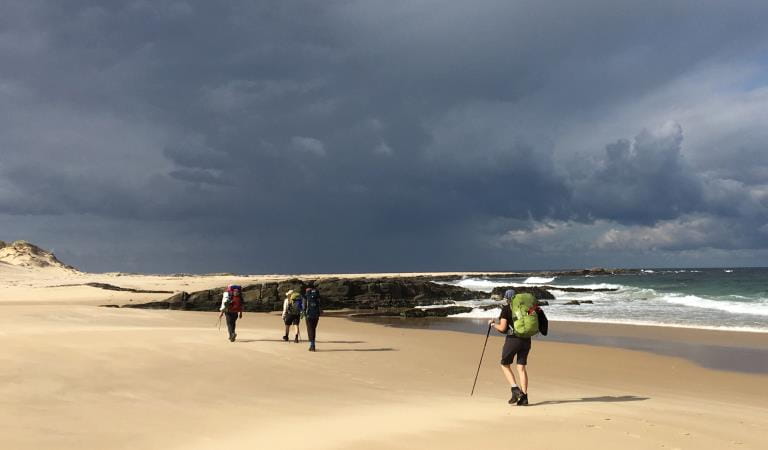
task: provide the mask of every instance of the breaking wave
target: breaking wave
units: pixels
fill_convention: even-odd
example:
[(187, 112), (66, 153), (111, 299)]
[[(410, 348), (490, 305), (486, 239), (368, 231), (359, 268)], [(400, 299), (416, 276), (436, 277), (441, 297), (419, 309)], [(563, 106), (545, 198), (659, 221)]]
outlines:
[(597, 284), (572, 285), (548, 285), (554, 290), (572, 288), (597, 289), (622, 289), (627, 287), (625, 286), (616, 284), (601, 283)]
[[(455, 303), (473, 308), (471, 312), (449, 316), (453, 318), (482, 319), (498, 318), (501, 302), (490, 299), (490, 291), (501, 286), (545, 286), (554, 296), (544, 308), (550, 319), (555, 320), (675, 326), (697, 328), (759, 330), (768, 331), (768, 298), (765, 289), (766, 270), (762, 269), (719, 268), (715, 269), (643, 269), (643, 277), (618, 275), (608, 278), (567, 277), (511, 277), (504, 279), (468, 278), (443, 283), (465, 287), (477, 292), (475, 300)], [(590, 289), (588, 291), (572, 291), (566, 288)]]
[(665, 302), (673, 304), (691, 307), (723, 311), (728, 313), (763, 316), (768, 316), (768, 303), (764, 301), (758, 302), (739, 302), (707, 299), (692, 295), (677, 295), (671, 294), (661, 297)]
[(466, 278), (460, 280), (456, 282), (444, 283), (447, 284), (454, 285), (475, 291), (491, 292), (493, 288), (501, 286), (506, 286), (510, 285), (510, 281), (502, 282), (489, 280), (485, 279), (477, 278)]
[(547, 278), (543, 277), (530, 277), (523, 281), (524, 284), (545, 284), (553, 282), (556, 278), (556, 277)]

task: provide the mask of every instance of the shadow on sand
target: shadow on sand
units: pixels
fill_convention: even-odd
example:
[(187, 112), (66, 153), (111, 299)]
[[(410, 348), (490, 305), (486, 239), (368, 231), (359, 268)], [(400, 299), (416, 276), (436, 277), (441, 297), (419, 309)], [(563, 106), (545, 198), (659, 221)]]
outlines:
[(318, 349), (317, 352), (376, 352), (393, 351), (397, 351), (397, 349), (391, 348), (365, 348), (361, 349)]
[[(284, 341), (283, 339), (239, 339), (235, 342), (243, 343), (262, 342), (283, 342), (294, 343), (292, 338), (288, 341)], [(367, 341), (322, 341), (318, 340), (316, 344), (363, 344)], [(299, 343), (307, 343), (306, 339), (302, 339)]]
[(626, 395), (624, 396), (611, 396), (589, 397), (579, 399), (559, 400), (545, 401), (537, 403), (532, 403), (527, 406), (538, 406), (559, 404), (589, 402), (606, 402), (610, 403), (615, 402), (622, 402), (641, 401), (648, 400), (648, 397), (641, 397), (630, 395)]
[[(327, 349), (319, 348), (317, 352), (373, 352), (396, 351), (398, 350), (394, 348), (357, 348), (335, 349)], [(289, 344), (295, 344), (292, 339), (285, 341), (282, 339), (238, 339), (236, 343), (270, 342), (285, 342)], [(317, 343), (319, 347), (325, 344), (365, 344), (367, 341), (345, 340), (336, 340), (328, 341), (318, 340)], [(298, 343), (306, 345), (309, 342), (303, 339)]]

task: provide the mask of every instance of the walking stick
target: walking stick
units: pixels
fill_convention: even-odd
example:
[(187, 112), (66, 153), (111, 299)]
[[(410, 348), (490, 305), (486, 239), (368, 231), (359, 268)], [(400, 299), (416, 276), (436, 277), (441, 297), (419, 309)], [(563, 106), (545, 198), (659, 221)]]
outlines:
[(221, 313), (218, 319), (218, 331), (220, 331), (221, 327), (222, 320), (222, 316)]
[(479, 373), (483, 358), (486, 347), (490, 332), (491, 328), (491, 324), (489, 324), (483, 348), (477, 370), (472, 389), (470, 396), (472, 396), (475, 388)]

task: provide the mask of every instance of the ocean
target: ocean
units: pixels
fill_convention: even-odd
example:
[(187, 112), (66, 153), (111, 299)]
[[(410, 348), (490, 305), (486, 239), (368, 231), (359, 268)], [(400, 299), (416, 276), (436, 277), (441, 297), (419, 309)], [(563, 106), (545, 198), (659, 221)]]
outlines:
[[(454, 304), (475, 307), (472, 312), (450, 316), (457, 318), (494, 318), (499, 316), (500, 308), (485, 310), (479, 308), (499, 303), (490, 299), (490, 291), (496, 286), (519, 285), (543, 285), (555, 287), (549, 291), (557, 298), (543, 308), (551, 320), (606, 323), (650, 325), (760, 332), (768, 332), (768, 268), (708, 268), (704, 269), (648, 269), (626, 274), (544, 278), (530, 277), (484, 279), (480, 278), (465, 278), (445, 283), (461, 286), (478, 292), (478, 300), (460, 301)], [(618, 289), (610, 292), (564, 292), (557, 287), (602, 288)], [(565, 304), (573, 300), (593, 302), (574, 305)]]

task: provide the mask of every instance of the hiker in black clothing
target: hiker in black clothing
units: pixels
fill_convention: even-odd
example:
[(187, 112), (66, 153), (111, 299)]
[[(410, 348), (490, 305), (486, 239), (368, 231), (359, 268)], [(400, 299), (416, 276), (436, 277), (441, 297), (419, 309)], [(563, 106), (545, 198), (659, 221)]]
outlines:
[(243, 310), (243, 300), (241, 287), (237, 285), (230, 285), (224, 292), (222, 296), (222, 300), (220, 308), (220, 319), (222, 315), (226, 316), (226, 320), (230, 342), (234, 342), (237, 336), (235, 332), (237, 318), (242, 318)]
[[(531, 346), (531, 338), (520, 337), (508, 333), (513, 326), (514, 320), (509, 302), (515, 297), (515, 291), (510, 289), (505, 292), (504, 297), (507, 302), (502, 308), (498, 324), (493, 320), (489, 321), (489, 326), (493, 326), (498, 332), (507, 334), (502, 352), (501, 367), (503, 373), (510, 384), (512, 395), (508, 403), (515, 404), (519, 406), (528, 405), (528, 390), (527, 359)], [(520, 385), (518, 386), (516, 378), (511, 366), (516, 356), (516, 359)]]
[(310, 342), (309, 351), (316, 351), (315, 339), (316, 335), (316, 330), (322, 310), (320, 302), (319, 293), (316, 288), (309, 287), (305, 290), (304, 301), (304, 311), (305, 321), (307, 328), (308, 338)]

